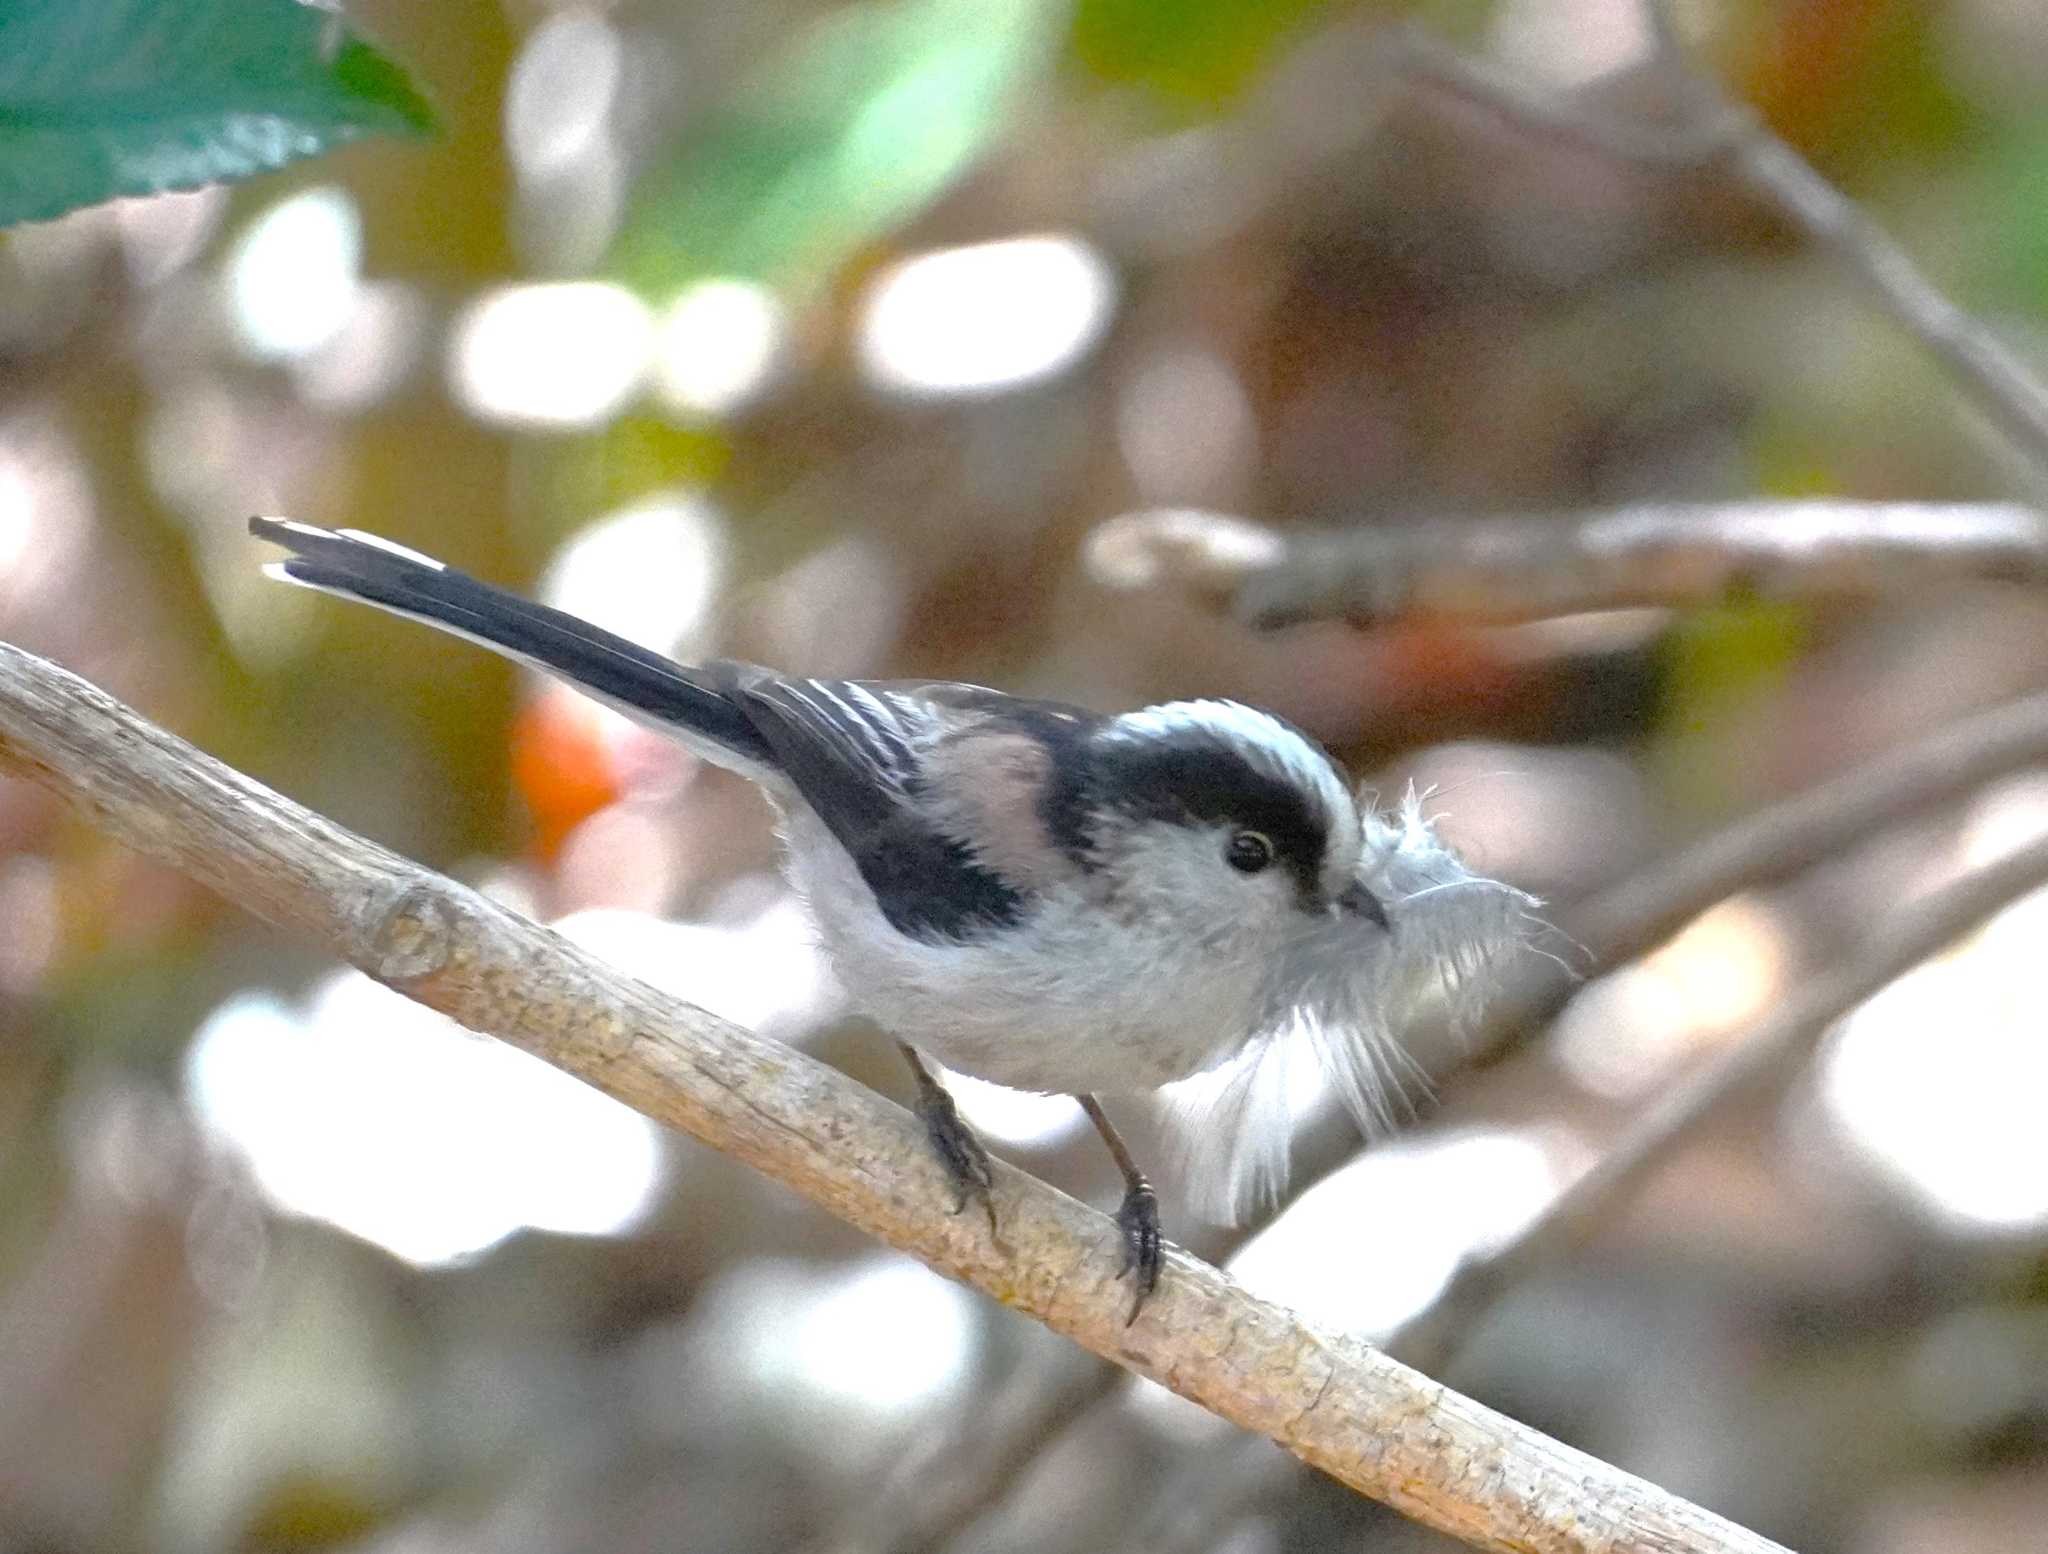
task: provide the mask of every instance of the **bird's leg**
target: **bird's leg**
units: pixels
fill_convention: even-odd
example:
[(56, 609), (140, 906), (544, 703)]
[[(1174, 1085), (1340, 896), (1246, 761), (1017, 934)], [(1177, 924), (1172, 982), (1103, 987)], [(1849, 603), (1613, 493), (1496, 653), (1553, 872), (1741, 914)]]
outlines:
[(956, 1193), (955, 1214), (963, 1211), (970, 1198), (979, 1200), (987, 1214), (992, 1236), (997, 1228), (992, 1200), (993, 1175), (991, 1161), (983, 1145), (959, 1115), (953, 1099), (911, 1046), (897, 1043), (913, 1072), (917, 1086), (916, 1112), (924, 1125), (931, 1145), (953, 1181)]
[(1124, 1238), (1125, 1254), (1119, 1277), (1135, 1271), (1134, 1300), (1127, 1323), (1134, 1322), (1145, 1301), (1157, 1286), (1163, 1262), (1156, 1193), (1145, 1176), (1137, 1167), (1121, 1135), (1108, 1118), (1097, 1098), (1089, 1093), (1074, 1096), (1099, 1132), (1125, 1178), (1126, 1192), (1116, 1218)]

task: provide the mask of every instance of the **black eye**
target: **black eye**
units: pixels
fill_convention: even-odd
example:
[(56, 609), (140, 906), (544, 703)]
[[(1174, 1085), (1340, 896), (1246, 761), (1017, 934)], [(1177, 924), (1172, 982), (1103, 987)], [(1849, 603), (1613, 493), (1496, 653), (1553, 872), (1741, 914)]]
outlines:
[(1274, 856), (1273, 843), (1263, 834), (1255, 831), (1246, 830), (1237, 832), (1231, 837), (1224, 856), (1231, 867), (1243, 873), (1252, 874), (1263, 871), (1272, 863)]

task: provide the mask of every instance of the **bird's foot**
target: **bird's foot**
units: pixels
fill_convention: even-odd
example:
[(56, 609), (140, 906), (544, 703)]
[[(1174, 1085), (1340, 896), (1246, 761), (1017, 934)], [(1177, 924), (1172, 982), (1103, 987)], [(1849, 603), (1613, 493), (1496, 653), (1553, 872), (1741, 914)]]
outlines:
[(1148, 1182), (1139, 1177), (1131, 1183), (1116, 1216), (1124, 1241), (1124, 1258), (1118, 1277), (1135, 1273), (1133, 1302), (1127, 1324), (1135, 1321), (1146, 1300), (1157, 1287), (1163, 1263), (1162, 1246), (1156, 1195)]
[(954, 1213), (963, 1212), (971, 1198), (980, 1202), (987, 1216), (992, 1236), (997, 1228), (992, 1198), (993, 1176), (991, 1159), (982, 1143), (959, 1115), (952, 1097), (939, 1084), (921, 1085), (916, 1109), (933, 1149), (949, 1175), (955, 1190)]

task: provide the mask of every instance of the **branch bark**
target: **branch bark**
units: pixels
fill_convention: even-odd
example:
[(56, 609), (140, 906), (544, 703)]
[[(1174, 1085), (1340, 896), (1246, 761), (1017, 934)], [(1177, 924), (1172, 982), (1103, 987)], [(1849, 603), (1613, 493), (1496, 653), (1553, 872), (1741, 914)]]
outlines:
[(1179, 585), (1258, 629), (1333, 618), (1370, 626), (1396, 620), (1433, 619), (1502, 624), (1619, 607), (1699, 605), (1732, 596), (1877, 598), (1964, 579), (2048, 584), (2048, 518), (2032, 508), (2002, 503), (1889, 503), (1816, 500), (1699, 504), (1645, 504), (1561, 519), (1439, 520), (1287, 536), (1237, 517), (1182, 509), (1138, 511), (1108, 521), (1091, 536), (1086, 559), (1097, 580), (1115, 589)]
[(0, 644), (0, 762), (61, 795), (116, 838), (189, 874), (274, 924), (302, 933), (407, 996), (516, 1045), (778, 1180), (839, 1217), (1132, 1371), (1164, 1384), (1391, 1507), (1485, 1550), (1599, 1554), (1617, 1547), (1761, 1554), (1778, 1546), (1446, 1389), (1353, 1338), (1316, 1330), (1176, 1249), (1158, 1292), (1133, 1325), (1117, 1279), (1119, 1235), (1107, 1217), (998, 1162), (999, 1241), (974, 1217), (948, 1214), (946, 1186), (917, 1129), (900, 1109), (816, 1061), (634, 982), (541, 926), (329, 823), (185, 744), (74, 675)]

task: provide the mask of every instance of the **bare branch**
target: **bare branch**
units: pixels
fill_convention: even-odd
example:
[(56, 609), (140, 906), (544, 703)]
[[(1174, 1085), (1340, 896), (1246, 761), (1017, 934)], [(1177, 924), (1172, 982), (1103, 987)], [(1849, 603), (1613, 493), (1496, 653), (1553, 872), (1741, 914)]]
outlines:
[(1441, 1387), (1353, 1338), (1315, 1330), (1178, 1250), (1142, 1318), (1127, 1326), (1128, 1294), (1116, 1281), (1118, 1234), (1109, 1219), (1011, 1168), (997, 1166), (999, 1242), (972, 1216), (952, 1216), (940, 1172), (905, 1113), (832, 1069), (629, 979), (546, 929), (329, 823), (177, 740), (74, 675), (0, 644), (0, 759), (91, 815), (109, 835), (177, 867), (274, 923), (305, 934), (407, 996), (520, 1046), (661, 1121), (750, 1164), (845, 1220), (1125, 1367), (1174, 1389), (1401, 1512), (1485, 1549), (1592, 1553), (1622, 1547), (1762, 1553), (1778, 1546)]
[(1517, 1237), (1461, 1268), (1439, 1301), (1395, 1337), (1389, 1347), (1411, 1363), (1440, 1372), (1499, 1293), (1525, 1280), (1589, 1239), (1621, 1203), (1727, 1105), (1802, 1061), (1844, 1015), (2023, 896), (2048, 885), (2048, 840), (2042, 840), (1967, 874), (1899, 914), (1843, 964), (1813, 978), (1749, 1035), (1649, 1107), (1606, 1154)]
[(1178, 585), (1262, 629), (1327, 618), (1367, 625), (1419, 617), (1502, 624), (1618, 607), (1699, 605), (1730, 597), (1884, 596), (1967, 579), (2048, 584), (2048, 518), (2031, 508), (2001, 503), (1875, 503), (1826, 500), (1704, 504), (1646, 504), (1575, 517), (1429, 521), (1361, 527), (1338, 533), (1282, 535), (1240, 518), (1189, 510), (1149, 510), (1122, 515), (1097, 528), (1085, 556), (1095, 579), (1112, 588)]

